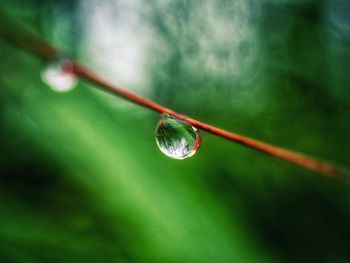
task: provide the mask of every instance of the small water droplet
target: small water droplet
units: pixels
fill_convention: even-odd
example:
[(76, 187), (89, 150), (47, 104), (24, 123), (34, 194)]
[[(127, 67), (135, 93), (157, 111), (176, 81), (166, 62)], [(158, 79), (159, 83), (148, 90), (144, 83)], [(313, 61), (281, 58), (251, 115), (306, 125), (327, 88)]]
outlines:
[(159, 148), (164, 154), (171, 158), (181, 160), (193, 156), (197, 151), (200, 145), (201, 141), (201, 134), (199, 130), (194, 127), (189, 123), (185, 121), (169, 115), (164, 114), (161, 118), (157, 125), (156, 130), (156, 141)]
[(42, 81), (46, 84), (53, 90), (57, 92), (66, 92), (74, 89), (78, 82), (77, 78), (74, 72), (73, 63), (69, 59), (61, 58), (57, 58), (48, 63), (47, 67), (43, 70), (41, 75)]

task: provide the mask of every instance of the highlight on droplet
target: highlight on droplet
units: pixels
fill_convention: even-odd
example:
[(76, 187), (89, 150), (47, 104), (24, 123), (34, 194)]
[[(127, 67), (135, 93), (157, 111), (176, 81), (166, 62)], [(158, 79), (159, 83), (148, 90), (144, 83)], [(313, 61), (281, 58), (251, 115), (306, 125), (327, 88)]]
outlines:
[(187, 122), (170, 115), (164, 114), (161, 118), (156, 127), (155, 136), (156, 134), (156, 142), (160, 150), (167, 156), (171, 158), (181, 160), (193, 156), (197, 151), (200, 145), (201, 141), (201, 135), (200, 131)]
[(71, 60), (63, 58), (56, 58), (48, 63), (46, 67), (42, 70), (41, 77), (42, 81), (50, 87), (53, 91), (60, 92), (66, 92), (70, 91), (75, 88), (78, 82), (77, 76), (74, 72), (74, 66)]

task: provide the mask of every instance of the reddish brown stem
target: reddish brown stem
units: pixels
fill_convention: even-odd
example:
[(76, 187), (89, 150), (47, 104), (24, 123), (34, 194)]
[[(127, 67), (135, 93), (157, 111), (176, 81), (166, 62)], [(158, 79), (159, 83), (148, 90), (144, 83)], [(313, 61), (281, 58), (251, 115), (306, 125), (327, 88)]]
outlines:
[[(108, 82), (92, 71), (77, 62), (73, 62), (75, 73), (86, 80), (94, 84), (104, 90), (117, 95), (132, 102), (162, 114), (169, 114), (186, 121), (201, 130), (207, 131), (212, 134), (240, 144), (294, 164), (311, 170), (331, 177), (346, 180), (350, 179), (349, 173), (335, 166), (308, 156), (285, 149), (262, 142), (248, 137), (224, 130), (189, 117), (176, 112), (155, 102), (119, 87)], [(44, 59), (49, 60), (54, 58), (60, 53), (56, 48), (37, 37), (21, 29), (22, 35), (19, 37), (13, 37), (11, 33), (5, 30), (1, 35), (6, 39), (20, 47), (25, 49), (35, 54)]]
[(330, 164), (320, 161), (308, 156), (268, 144), (254, 139), (231, 132), (219, 128), (205, 123), (178, 113), (157, 103), (121, 88), (106, 81), (82, 65), (75, 62), (74, 64), (76, 74), (84, 78), (94, 84), (107, 91), (115, 94), (137, 104), (163, 114), (169, 114), (183, 120), (188, 122), (199, 129), (203, 130), (215, 135), (254, 149), (264, 153), (289, 162), (329, 176), (340, 178), (345, 178), (349, 176), (342, 170)]

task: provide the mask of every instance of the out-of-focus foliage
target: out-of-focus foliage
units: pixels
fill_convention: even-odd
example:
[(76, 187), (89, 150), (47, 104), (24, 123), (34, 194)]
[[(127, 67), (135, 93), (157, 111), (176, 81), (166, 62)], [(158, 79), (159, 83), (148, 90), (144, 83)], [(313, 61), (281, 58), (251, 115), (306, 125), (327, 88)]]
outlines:
[[(74, 91), (64, 94), (54, 93), (40, 81), (40, 73), (45, 65), (40, 59), (0, 39), (0, 262), (327, 262), (350, 262), (350, 187), (343, 184), (204, 133), (202, 146), (196, 156), (184, 161), (169, 160), (156, 147), (154, 136), (157, 114), (96, 90), (82, 81)], [(350, 2), (346, 0), (231, 0), (154, 0), (150, 1), (132, 0), (89, 0), (79, 1), (3, 0), (0, 5), (2, 11), (92, 68), (106, 78), (181, 112), (233, 131), (349, 166), (350, 146), (350, 49)]]

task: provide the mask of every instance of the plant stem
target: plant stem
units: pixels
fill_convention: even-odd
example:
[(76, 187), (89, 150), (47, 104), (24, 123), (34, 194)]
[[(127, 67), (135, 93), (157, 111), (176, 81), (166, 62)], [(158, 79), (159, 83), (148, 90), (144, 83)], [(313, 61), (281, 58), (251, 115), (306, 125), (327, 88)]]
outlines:
[(315, 158), (298, 153), (285, 149), (262, 142), (248, 137), (224, 130), (215, 126), (202, 122), (176, 112), (155, 102), (119, 87), (108, 82), (91, 71), (84, 66), (75, 62), (74, 66), (76, 74), (94, 84), (104, 90), (117, 95), (132, 102), (160, 113), (171, 115), (186, 121), (201, 130), (207, 131), (212, 134), (240, 144), (246, 146), (264, 153), (289, 162), (296, 165), (301, 166), (326, 175), (339, 178), (345, 178), (350, 176), (346, 172), (335, 166), (315, 159)]
[[(322, 174), (328, 176), (339, 179), (349, 181), (350, 177), (349, 173), (335, 166), (315, 158), (298, 153), (272, 145), (248, 137), (224, 130), (215, 126), (194, 119), (176, 112), (153, 101), (119, 87), (108, 82), (101, 77), (78, 62), (72, 61), (75, 74), (88, 81), (94, 84), (101, 89), (119, 96), (131, 102), (160, 113), (172, 115), (189, 123), (199, 129), (220, 137), (240, 144), (259, 151), (271, 156), (287, 161), (292, 164), (297, 165)], [(0, 28), (0, 36), (12, 43), (46, 60), (55, 59), (60, 52), (53, 46), (21, 27), (16, 26), (16, 36), (13, 32), (12, 24)]]

